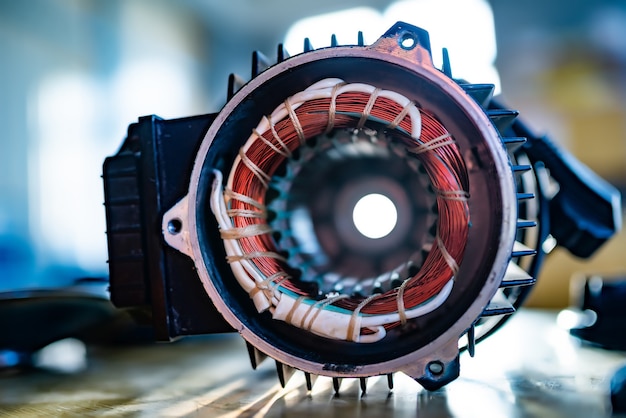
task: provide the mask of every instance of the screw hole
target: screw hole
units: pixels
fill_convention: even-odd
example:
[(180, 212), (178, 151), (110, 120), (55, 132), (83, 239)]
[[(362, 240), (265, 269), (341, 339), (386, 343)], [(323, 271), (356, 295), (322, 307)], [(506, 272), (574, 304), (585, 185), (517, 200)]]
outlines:
[(442, 362), (437, 360), (438, 361), (433, 361), (429, 363), (427, 367), (430, 373), (437, 376), (442, 374), (444, 370), (444, 366)]
[(415, 34), (411, 32), (404, 32), (399, 36), (398, 41), (398, 43), (401, 48), (406, 50), (410, 50), (416, 47), (417, 45), (417, 38)]
[(181, 232), (182, 228), (182, 222), (179, 218), (174, 218), (168, 222), (167, 228), (169, 233), (173, 235), (175, 235)]

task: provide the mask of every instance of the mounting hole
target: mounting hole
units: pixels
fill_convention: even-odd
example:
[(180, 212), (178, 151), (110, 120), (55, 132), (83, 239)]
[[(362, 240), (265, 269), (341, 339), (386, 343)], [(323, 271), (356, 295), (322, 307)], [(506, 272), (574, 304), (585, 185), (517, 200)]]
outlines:
[(406, 50), (410, 50), (414, 48), (417, 44), (417, 38), (415, 34), (411, 32), (404, 32), (399, 36), (398, 41), (398, 43), (401, 48)]
[(371, 239), (380, 239), (390, 234), (396, 226), (398, 218), (397, 208), (391, 199), (381, 194), (373, 193), (364, 196), (358, 200), (353, 209), (353, 223), (357, 230), (364, 236)]
[(182, 222), (179, 218), (174, 218), (168, 222), (167, 227), (168, 232), (172, 235), (175, 235), (181, 232), (182, 228)]
[(429, 372), (433, 375), (437, 376), (442, 374), (444, 370), (444, 364), (440, 361), (436, 360), (436, 361), (429, 362), (427, 367)]

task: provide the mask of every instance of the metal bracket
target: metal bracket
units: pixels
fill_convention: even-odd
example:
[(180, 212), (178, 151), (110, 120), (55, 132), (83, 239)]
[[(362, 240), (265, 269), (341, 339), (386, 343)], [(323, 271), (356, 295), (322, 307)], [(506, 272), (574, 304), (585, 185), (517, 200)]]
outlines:
[(193, 255), (192, 249), (189, 236), (188, 209), (188, 196), (186, 196), (168, 210), (163, 217), (162, 224), (162, 232), (164, 239), (167, 244), (190, 257)]
[(403, 22), (397, 22), (382, 36), (368, 48), (373, 50), (403, 58), (418, 64), (433, 66), (428, 32), (422, 29)]
[(412, 368), (401, 370), (406, 374), (410, 376), (426, 389), (432, 391), (439, 389), (457, 378), (460, 373), (460, 365), (459, 356), (458, 339), (453, 339), (436, 350), (436, 355), (422, 358)]

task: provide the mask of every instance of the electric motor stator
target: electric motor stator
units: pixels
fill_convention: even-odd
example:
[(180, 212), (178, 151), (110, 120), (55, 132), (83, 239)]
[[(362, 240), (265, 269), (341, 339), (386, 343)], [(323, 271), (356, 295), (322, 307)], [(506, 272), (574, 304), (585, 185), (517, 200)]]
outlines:
[[(337, 391), (341, 378), (360, 378), (363, 391), (367, 377), (378, 375), (408, 374), (428, 389), (437, 389), (459, 375), (459, 353), (466, 348), (473, 355), (476, 342), (491, 333), (520, 305), (534, 283), (548, 243), (557, 242), (579, 256), (589, 256), (620, 227), (620, 201), (618, 192), (543, 137), (534, 136), (517, 118), (517, 114), (492, 98), (494, 86), (453, 79), (446, 53), (442, 70), (433, 66), (428, 35), (426, 31), (399, 21), (372, 45), (358, 44), (315, 49), (306, 41), (304, 53), (291, 57), (280, 46), (274, 66), (259, 52), (253, 54), (252, 79), (246, 83), (234, 75), (230, 77), (228, 101), (218, 114), (166, 121), (151, 116), (129, 127), (129, 136), (117, 155), (107, 159), (104, 168), (112, 299), (116, 305), (149, 314), (159, 339), (235, 329), (246, 340), (253, 368), (267, 356), (275, 359), (282, 384), (294, 369), (304, 371), (309, 387), (315, 374), (333, 377)], [(369, 195), (384, 196), (392, 202), (398, 216), (386, 235), (373, 238), (361, 234), (352, 216), (358, 200)]]

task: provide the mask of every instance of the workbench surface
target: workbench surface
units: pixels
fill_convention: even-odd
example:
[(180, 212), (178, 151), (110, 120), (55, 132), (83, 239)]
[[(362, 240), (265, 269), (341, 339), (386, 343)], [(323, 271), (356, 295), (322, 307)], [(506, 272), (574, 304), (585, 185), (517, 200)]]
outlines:
[(626, 362), (626, 354), (583, 346), (556, 325), (556, 312), (524, 309), (520, 311), (497, 333), (477, 346), (474, 359), (464, 352), (461, 357), (461, 377), (440, 391), (428, 392), (407, 376), (396, 373), (393, 390), (389, 391), (386, 377), (369, 378), (366, 394), (361, 393), (358, 379), (343, 379), (339, 395), (335, 394), (331, 379), (323, 377), (317, 379), (311, 392), (306, 391), (303, 373), (297, 372), (283, 390), (278, 383), (274, 362), (269, 358), (255, 371), (251, 370), (244, 342), (235, 334), (183, 339), (176, 343), (126, 347), (89, 347), (86, 367), (75, 373), (66, 374), (41, 371), (0, 375), (0, 416), (22, 417), (41, 416), (67, 416), (124, 417), (147, 416), (242, 417), (266, 416), (271, 417), (383, 417), (541, 417), (593, 418), (610, 416), (609, 381), (613, 372)]

